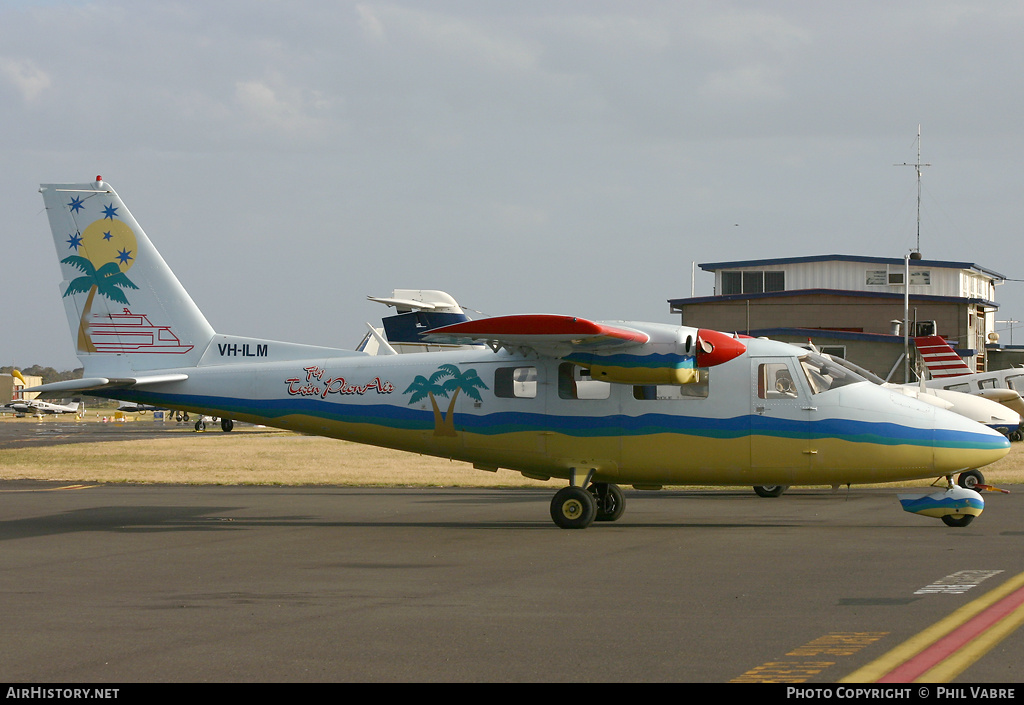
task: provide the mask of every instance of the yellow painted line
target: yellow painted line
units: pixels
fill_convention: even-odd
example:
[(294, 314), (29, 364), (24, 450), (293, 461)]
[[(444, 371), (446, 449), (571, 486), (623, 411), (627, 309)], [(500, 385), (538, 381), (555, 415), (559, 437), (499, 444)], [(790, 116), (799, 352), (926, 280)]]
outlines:
[[(911, 638), (877, 659), (839, 680), (840, 683), (869, 683), (878, 681), (952, 632), (1024, 586), (1024, 572), (977, 599), (958, 609), (945, 618)], [(921, 682), (948, 682), (981, 657), (1003, 639), (1024, 623), (1024, 608), (1018, 608), (916, 679)]]
[[(735, 683), (803, 683), (830, 667), (836, 665), (835, 661), (779, 661), (768, 662), (748, 671), (728, 682)], [(786, 657), (839, 657), (850, 656), (888, 635), (888, 632), (831, 632), (787, 653)]]
[(53, 488), (20, 489), (0, 490), (0, 493), (18, 493), (41, 492), (88, 489), (89, 488), (97, 487), (99, 485), (82, 485), (71, 485)]

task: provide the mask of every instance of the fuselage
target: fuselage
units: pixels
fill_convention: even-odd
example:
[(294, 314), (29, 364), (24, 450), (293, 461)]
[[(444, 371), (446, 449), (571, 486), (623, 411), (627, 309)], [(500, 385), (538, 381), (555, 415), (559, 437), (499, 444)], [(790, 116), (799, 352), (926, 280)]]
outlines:
[[(822, 358), (790, 345), (767, 340), (746, 340), (747, 352), (728, 362), (701, 371), (699, 382), (680, 385), (622, 384), (592, 380), (584, 368), (556, 358), (480, 348), (443, 352), (379, 356), (323, 349), (323, 354), (303, 359), (275, 359), (277, 343), (244, 339), (212, 344), (197, 366), (166, 371), (186, 374), (189, 379), (135, 390), (117, 390), (118, 398), (470, 462), (482, 469), (508, 468), (540, 479), (593, 471), (597, 481), (650, 486), (673, 484), (744, 485), (773, 484), (861, 484), (940, 476), (991, 463), (1007, 453), (1009, 445), (1005, 437), (965, 418), (851, 376), (840, 380), (815, 367)], [(260, 352), (256, 362), (224, 361), (225, 350)]]

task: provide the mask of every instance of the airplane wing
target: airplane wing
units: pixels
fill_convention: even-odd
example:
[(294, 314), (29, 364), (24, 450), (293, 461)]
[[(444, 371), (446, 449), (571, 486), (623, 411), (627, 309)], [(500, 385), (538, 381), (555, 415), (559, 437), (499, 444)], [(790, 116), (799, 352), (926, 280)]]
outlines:
[(737, 338), (717, 331), (656, 324), (637, 324), (613, 325), (570, 316), (543, 314), (505, 316), (469, 321), (434, 329), (422, 336), (426, 340), (459, 344), (484, 343), (496, 351), (501, 348), (531, 350), (539, 354), (564, 359), (590, 369), (593, 379), (632, 384), (685, 384), (697, 381), (696, 369), (721, 364), (743, 353), (747, 347)]
[(1012, 389), (1002, 388), (981, 389), (977, 394), (985, 398), (1005, 404), (1008, 402), (1013, 402), (1021, 399), (1021, 395), (1016, 391)]
[(188, 380), (188, 375), (181, 373), (154, 375), (126, 378), (106, 378), (102, 377), (88, 378), (51, 383), (25, 389), (24, 392), (37, 392), (42, 396), (60, 396), (67, 392), (78, 392), (83, 393), (91, 391), (116, 388), (137, 388), (151, 385)]
[(480, 343), (537, 349), (567, 346), (571, 349), (610, 347), (646, 344), (651, 337), (642, 331), (611, 326), (575, 317), (546, 314), (504, 316), (468, 321), (434, 329), (421, 337), (431, 341), (461, 344)]

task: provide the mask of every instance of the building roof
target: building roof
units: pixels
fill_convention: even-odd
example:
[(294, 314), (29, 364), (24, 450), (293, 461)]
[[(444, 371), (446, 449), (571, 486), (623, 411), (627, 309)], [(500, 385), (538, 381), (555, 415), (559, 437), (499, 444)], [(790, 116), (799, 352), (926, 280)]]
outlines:
[[(780, 336), (801, 337), (810, 340), (816, 338), (823, 339), (881, 343), (903, 345), (903, 335), (895, 335), (857, 332), (812, 328), (798, 328), (776, 327), (751, 330), (749, 334), (753, 337), (761, 337), (776, 338)], [(978, 350), (970, 348), (955, 348), (955, 352), (962, 357), (972, 357), (976, 355)], [(949, 341), (952, 346), (956, 343)]]
[[(834, 254), (824, 255), (760, 259), (723, 262), (703, 263), (699, 265), (702, 270), (712, 272), (720, 270), (747, 267), (756, 267), (835, 261), (870, 263), (874, 264), (903, 265), (905, 261), (903, 258), (891, 258)], [(910, 260), (915, 267), (926, 266), (930, 267), (961, 270), (966, 269), (973, 270), (998, 280), (1006, 280), (1005, 276), (993, 270), (968, 262), (933, 260)]]
[[(794, 289), (775, 292), (767, 292), (717, 295), (674, 299), (667, 300), (672, 307), (705, 303), (754, 299), (820, 295), (873, 298), (882, 298), (902, 301), (904, 297), (903, 292), (880, 292), (840, 289)], [(961, 303), (965, 302), (979, 304), (989, 308), (998, 309), (998, 303), (984, 299), (920, 294), (911, 292), (908, 298), (913, 301)]]

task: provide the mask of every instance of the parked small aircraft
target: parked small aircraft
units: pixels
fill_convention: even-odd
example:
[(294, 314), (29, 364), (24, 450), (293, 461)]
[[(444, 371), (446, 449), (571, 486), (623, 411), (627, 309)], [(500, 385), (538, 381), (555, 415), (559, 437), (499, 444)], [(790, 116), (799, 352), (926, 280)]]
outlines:
[[(1000, 403), (1024, 417), (1024, 399), (1020, 396), (1024, 388), (1024, 368), (1019, 367), (989, 372), (975, 373), (942, 336), (915, 337), (915, 344), (932, 378), (925, 383), (928, 388), (949, 390), (976, 395)], [(1009, 436), (1016, 441), (1024, 440), (1024, 430), (1018, 430)]]
[(167, 411), (165, 407), (156, 406), (148, 404), (143, 404), (132, 402), (121, 401), (117, 410), (126, 413), (135, 413), (144, 414), (151, 411)]
[(966, 418), (872, 384), (819, 355), (776, 341), (740, 338), (711, 330), (655, 323), (595, 322), (576, 317), (545, 314), (467, 320), (429, 331), (428, 342), (475, 346), (442, 352), (381, 355), (220, 334), (214, 331), (112, 188), (99, 178), (93, 183), (43, 185), (41, 189), (65, 279), (62, 288), (68, 320), (86, 376), (80, 380), (43, 385), (36, 391), (57, 394), (75, 390), (465, 461), (482, 470), (512, 469), (532, 478), (568, 480), (551, 501), (550, 515), (558, 526), (571, 529), (620, 518), (625, 506), (618, 482), (649, 489), (668, 484), (747, 485), (842, 485), (945, 476), (949, 490), (933, 493), (927, 512), (952, 525), (965, 525), (984, 505), (978, 492), (953, 487), (952, 475), (996, 461), (1009, 451), (1007, 438)]
[(85, 411), (81, 402), (73, 402), (69, 404), (60, 404), (43, 401), (39, 399), (13, 401), (2, 406), (15, 413), (41, 416), (55, 414), (80, 414)]

